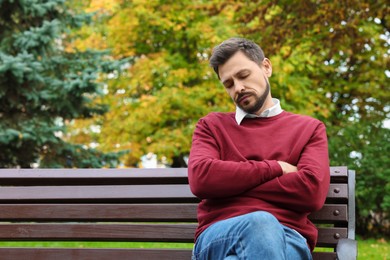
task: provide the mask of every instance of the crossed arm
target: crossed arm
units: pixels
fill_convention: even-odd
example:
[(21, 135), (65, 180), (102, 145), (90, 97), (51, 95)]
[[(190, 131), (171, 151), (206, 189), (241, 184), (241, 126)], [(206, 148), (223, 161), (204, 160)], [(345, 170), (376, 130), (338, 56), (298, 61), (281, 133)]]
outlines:
[(290, 209), (311, 212), (321, 208), (327, 192), (329, 183), (329, 166), (326, 135), (324, 126), (320, 124), (315, 131), (303, 151), (296, 166), (283, 161), (270, 160), (256, 161), (252, 160), (234, 161), (226, 161), (220, 160), (219, 148), (206, 127), (195, 131), (189, 166), (189, 179), (192, 192), (197, 196), (203, 199), (217, 199), (235, 196), (253, 196), (271, 203)]
[(254, 161), (256, 160), (225, 161), (220, 159), (220, 149), (212, 133), (205, 122), (200, 121), (194, 133), (188, 168), (188, 174), (190, 186), (193, 193), (200, 198), (205, 199), (209, 199), (224, 198), (238, 195), (283, 174), (282, 168), (276, 160)]

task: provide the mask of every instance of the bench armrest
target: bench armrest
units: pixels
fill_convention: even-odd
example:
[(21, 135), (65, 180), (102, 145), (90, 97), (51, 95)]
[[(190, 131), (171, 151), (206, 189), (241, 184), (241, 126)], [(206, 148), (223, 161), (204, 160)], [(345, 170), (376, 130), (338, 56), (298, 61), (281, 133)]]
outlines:
[(340, 239), (338, 242), (336, 250), (338, 259), (341, 260), (356, 260), (357, 258), (357, 241), (352, 239), (348, 239), (346, 238), (344, 239)]

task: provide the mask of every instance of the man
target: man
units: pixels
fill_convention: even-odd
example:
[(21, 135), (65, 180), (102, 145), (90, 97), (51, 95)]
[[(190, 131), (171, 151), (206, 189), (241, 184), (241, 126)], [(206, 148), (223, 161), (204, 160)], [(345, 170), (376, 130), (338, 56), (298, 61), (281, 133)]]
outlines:
[(260, 47), (251, 41), (240, 38), (232, 38), (225, 41), (215, 48), (209, 62), (228, 93), (236, 105), (236, 113), (211, 113), (199, 121), (194, 132), (188, 167), (189, 181), (192, 192), (201, 199), (198, 209), (198, 225), (193, 255), (193, 259), (310, 259), (317, 240), (317, 228), (306, 218), (311, 212), (320, 210), (325, 200), (330, 180), (327, 140), (324, 124), (314, 118), (298, 115), (283, 111), (278, 100), (272, 98), (268, 79), (272, 73), (271, 61), (265, 57)]

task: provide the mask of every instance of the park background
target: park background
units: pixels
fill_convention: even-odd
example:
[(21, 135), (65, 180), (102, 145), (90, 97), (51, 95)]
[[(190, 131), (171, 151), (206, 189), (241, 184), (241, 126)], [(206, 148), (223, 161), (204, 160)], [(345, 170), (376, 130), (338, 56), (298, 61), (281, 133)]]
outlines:
[(193, 131), (198, 119), (212, 111), (234, 111), (234, 106), (208, 63), (212, 48), (229, 37), (238, 36), (249, 38), (259, 44), (273, 64), (273, 74), (270, 80), (272, 95), (280, 100), (284, 110), (313, 116), (324, 122), (327, 127), (331, 165), (346, 165), (356, 171), (357, 237), (373, 257), (359, 251), (361, 259), (390, 259), (390, 137), (390, 58), (389, 6), (387, 1), (324, 1), (320, 0), (296, 1), (175, 0), (91, 0), (87, 1), (37, 0), (24, 1), (0, 0), (0, 168), (62, 168), (143, 167), (141, 159), (149, 156), (156, 158), (158, 167), (186, 167)]

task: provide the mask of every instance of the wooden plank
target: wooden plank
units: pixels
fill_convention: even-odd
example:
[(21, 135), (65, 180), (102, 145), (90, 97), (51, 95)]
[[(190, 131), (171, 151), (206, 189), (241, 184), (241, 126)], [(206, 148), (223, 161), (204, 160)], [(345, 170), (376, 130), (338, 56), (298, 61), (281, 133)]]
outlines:
[(347, 177), (348, 175), (348, 168), (345, 166), (331, 166), (330, 169), (330, 175), (333, 177)]
[[(34, 200), (45, 199), (49, 200), (62, 199), (70, 200), (85, 199), (93, 199), (97, 200), (106, 199), (133, 198), (137, 199), (164, 198), (196, 198), (190, 190), (189, 186), (185, 184), (169, 185), (112, 185), (90, 186), (42, 186), (10, 187), (6, 186), (0, 187), (0, 200)], [(327, 197), (329, 199), (348, 199), (348, 188), (347, 184), (331, 184)]]
[(148, 242), (193, 242), (197, 224), (48, 224), (0, 224), (0, 240), (5, 241), (91, 241), (125, 241)]
[(336, 245), (339, 239), (343, 238), (347, 238), (347, 228), (338, 228), (335, 227), (331, 228), (318, 228), (318, 237), (317, 246), (322, 247), (336, 247)]
[[(57, 220), (80, 221), (84, 220), (93, 221), (190, 221), (196, 221), (197, 203), (163, 204), (157, 204), (153, 203), (151, 204), (15, 204), (0, 204), (0, 219), (3, 221), (53, 221)], [(348, 221), (347, 212), (347, 205), (335, 204), (326, 204), (320, 211), (312, 213), (308, 218), (316, 223), (336, 223)]]
[(132, 168), (130, 169), (0, 169), (0, 177), (2, 185), (58, 185), (104, 185), (139, 184), (161, 184), (165, 183), (174, 184), (188, 184), (187, 172), (187, 168), (166, 168), (146, 169)]
[(15, 260), (38, 259), (74, 260), (92, 260), (126, 259), (149, 260), (157, 259), (160, 260), (186, 260), (191, 259), (191, 249), (114, 249), (94, 248), (96, 249), (78, 248), (0, 248), (1, 259), (6, 260)]
[(57, 169), (0, 169), (0, 174), (2, 179), (23, 178), (37, 178), (41, 179), (54, 178), (78, 178), (76, 179), (87, 178), (93, 176), (97, 178), (121, 178), (125, 177), (133, 179), (136, 178), (157, 178), (161, 176), (166, 177), (187, 177), (187, 168), (154, 168), (146, 169), (148, 168), (109, 169), (94, 168), (84, 169), (77, 169), (59, 168)]
[(196, 197), (192, 194), (188, 185), (179, 184), (177, 185), (117, 185), (113, 186), (109, 185), (105, 186), (44, 186), (22, 187), (0, 187), (0, 201), (23, 200), (23, 201), (40, 200), (75, 200), (86, 199), (93, 200), (116, 199), (149, 199), (154, 198), (158, 199), (175, 198), (190, 198), (195, 199)]
[[(4, 260), (22, 260), (34, 258), (35, 259), (45, 259), (68, 260), (76, 259), (79, 260), (88, 260), (92, 259), (96, 260), (119, 259), (126, 259), (149, 260), (153, 259), (166, 260), (186, 260), (191, 259), (191, 249), (104, 249), (102, 248), (94, 249), (64, 248), (0, 248), (0, 254)], [(332, 252), (312, 252), (313, 260), (336, 260), (336, 253)]]
[(197, 207), (197, 203), (186, 203), (174, 204), (171, 203), (167, 204), (15, 204), (0, 204), (0, 219), (3, 221), (88, 221), (150, 221), (174, 221), (178, 222), (185, 221), (191, 221), (196, 222)]
[[(28, 179), (35, 178), (41, 179), (54, 178), (75, 178), (80, 179), (85, 178), (89, 178), (93, 176), (97, 178), (122, 178), (124, 177), (133, 179), (136, 178), (145, 178), (171, 177), (187, 177), (187, 168), (152, 168), (148, 169), (144, 168), (110, 169), (76, 169), (62, 168), (60, 169), (0, 169), (0, 173), (1, 179), (11, 179), (18, 178), (22, 179), (24, 178)], [(338, 177), (347, 176), (347, 167), (341, 166), (330, 166), (330, 175), (333, 177), (340, 176)]]
[(328, 199), (341, 199), (347, 201), (348, 199), (348, 186), (347, 184), (335, 183), (331, 183), (328, 191), (327, 198)]
[(321, 210), (316, 212), (314, 212), (309, 215), (309, 219), (315, 223), (336, 223), (345, 222), (345, 224), (348, 220), (348, 206), (345, 204), (325, 204)]
[[(162, 242), (193, 242), (195, 231), (197, 224), (91, 224), (86, 224), (0, 224), (0, 240), (6, 241), (9, 240), (22, 241), (55, 240), (78, 241), (136, 241), (145, 242), (149, 241)], [(335, 246), (340, 238), (347, 238), (347, 228), (319, 228), (318, 246)]]
[[(131, 184), (161, 184), (165, 183), (176, 184), (188, 184), (187, 172), (187, 168), (165, 168), (147, 169), (131, 168), (129, 169), (0, 169), (0, 177), (2, 185), (90, 185), (98, 185)], [(330, 167), (331, 178), (332, 182), (347, 182), (347, 167)]]
[(330, 171), (331, 181), (333, 183), (347, 183), (348, 181), (348, 171), (347, 167), (343, 166), (338, 166), (336, 167), (332, 166), (334, 167), (330, 167)]
[(336, 260), (337, 258), (337, 254), (334, 252), (314, 252), (312, 253), (313, 259), (314, 260)]

